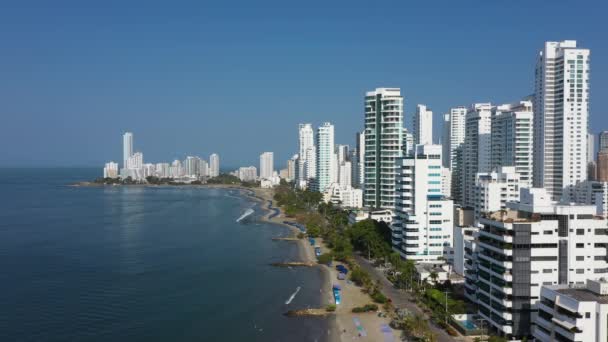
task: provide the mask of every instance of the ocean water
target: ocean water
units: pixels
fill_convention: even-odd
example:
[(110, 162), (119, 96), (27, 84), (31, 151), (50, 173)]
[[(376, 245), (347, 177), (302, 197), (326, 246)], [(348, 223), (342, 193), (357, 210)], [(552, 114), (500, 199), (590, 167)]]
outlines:
[[(95, 179), (100, 170), (80, 169), (0, 169), (0, 341), (324, 341), (327, 337), (327, 321), (314, 318), (287, 318), (282, 314), (290, 309), (319, 306), (323, 274), (319, 268), (272, 268), (268, 263), (298, 258), (297, 245), (287, 242), (273, 242), (270, 238), (288, 234), (287, 228), (259, 222), (258, 217), (265, 211), (233, 190), (180, 187), (69, 187), (74, 181)], [(256, 213), (240, 223), (234, 222), (245, 210), (254, 206)], [(301, 289), (289, 305), (284, 304), (299, 285)]]

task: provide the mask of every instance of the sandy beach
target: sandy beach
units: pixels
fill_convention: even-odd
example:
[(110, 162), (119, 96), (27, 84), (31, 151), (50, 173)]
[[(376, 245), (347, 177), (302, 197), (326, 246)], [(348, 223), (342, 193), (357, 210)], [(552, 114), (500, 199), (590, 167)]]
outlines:
[[(347, 280), (338, 280), (338, 271), (334, 268), (338, 263), (334, 262), (333, 267), (329, 267), (325, 265), (318, 265), (324, 270), (326, 281), (320, 291), (322, 303), (325, 305), (334, 303), (332, 288), (333, 284), (339, 284), (341, 288), (342, 303), (338, 305), (334, 317), (330, 317), (330, 327), (328, 333), (328, 340), (332, 342), (363, 341), (391, 341), (390, 337), (384, 335), (381, 329), (382, 324), (388, 326), (390, 319), (385, 317), (379, 317), (377, 312), (363, 313), (352, 313), (353, 308), (373, 303), (369, 295), (363, 292), (361, 288)], [(284, 224), (284, 221), (295, 222), (295, 220), (285, 216), (282, 210), (275, 205), (273, 198), (273, 189), (266, 189), (256, 188), (252, 189), (245, 189), (254, 191), (257, 200), (264, 201), (264, 208), (268, 202), (272, 200), (272, 207), (280, 209), (280, 214), (270, 219), (271, 211), (262, 217), (263, 221), (284, 225), (292, 230), (295, 236), (299, 231), (296, 227)], [(298, 241), (301, 261), (309, 261), (316, 262), (314, 247), (310, 245), (305, 238)], [(315, 238), (317, 246), (320, 246), (323, 253), (330, 252), (321, 238)], [(400, 332), (390, 329), (393, 341), (399, 341)], [(355, 321), (359, 322), (360, 330), (358, 330)], [(383, 305), (378, 305), (381, 311)]]

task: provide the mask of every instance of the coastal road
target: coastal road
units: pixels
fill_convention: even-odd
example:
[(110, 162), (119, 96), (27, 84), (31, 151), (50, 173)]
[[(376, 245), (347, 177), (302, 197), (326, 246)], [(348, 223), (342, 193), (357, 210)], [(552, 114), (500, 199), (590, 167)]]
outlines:
[[(383, 293), (389, 297), (396, 308), (409, 310), (409, 311), (417, 314), (421, 314), (428, 319), (427, 315), (416, 305), (408, 299), (408, 295), (400, 290), (394, 287), (392, 283), (387, 279), (381, 271), (377, 269), (366, 259), (359, 255), (355, 255), (355, 258), (358, 263), (364, 270), (368, 272), (374, 281), (379, 280), (382, 288), (381, 289)], [(436, 326), (431, 322), (429, 322), (430, 329), (435, 333), (439, 342), (449, 342), (458, 341), (459, 339), (449, 336), (444, 330)]]

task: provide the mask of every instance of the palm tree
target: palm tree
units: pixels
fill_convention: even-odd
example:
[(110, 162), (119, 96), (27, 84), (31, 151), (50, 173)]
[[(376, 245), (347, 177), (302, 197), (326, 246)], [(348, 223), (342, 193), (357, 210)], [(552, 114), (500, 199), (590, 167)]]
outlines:
[(411, 315), (406, 318), (404, 323), (407, 328), (407, 330), (411, 331), (412, 335), (417, 337), (421, 337), (425, 335), (429, 330), (428, 323), (424, 316), (418, 314), (414, 314), (416, 315)]
[(429, 276), (433, 282), (435, 286), (437, 284), (438, 274), (436, 271), (431, 271), (430, 275)]

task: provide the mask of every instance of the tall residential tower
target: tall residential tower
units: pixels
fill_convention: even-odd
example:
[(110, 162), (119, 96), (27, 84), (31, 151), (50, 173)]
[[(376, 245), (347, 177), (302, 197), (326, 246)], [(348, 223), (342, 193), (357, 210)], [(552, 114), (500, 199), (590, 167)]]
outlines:
[(591, 52), (587, 49), (577, 48), (576, 40), (575, 41), (546, 42), (543, 50), (539, 53), (535, 76), (534, 131), (534, 186), (545, 188), (553, 200), (568, 199), (573, 197), (571, 191), (577, 183), (587, 179), (587, 140), (589, 105), (589, 57)]
[(394, 209), (396, 196), (395, 189), (395, 184), (397, 169), (396, 160), (402, 156), (403, 130), (403, 99), (399, 88), (378, 88), (365, 94), (365, 136), (364, 207)]

